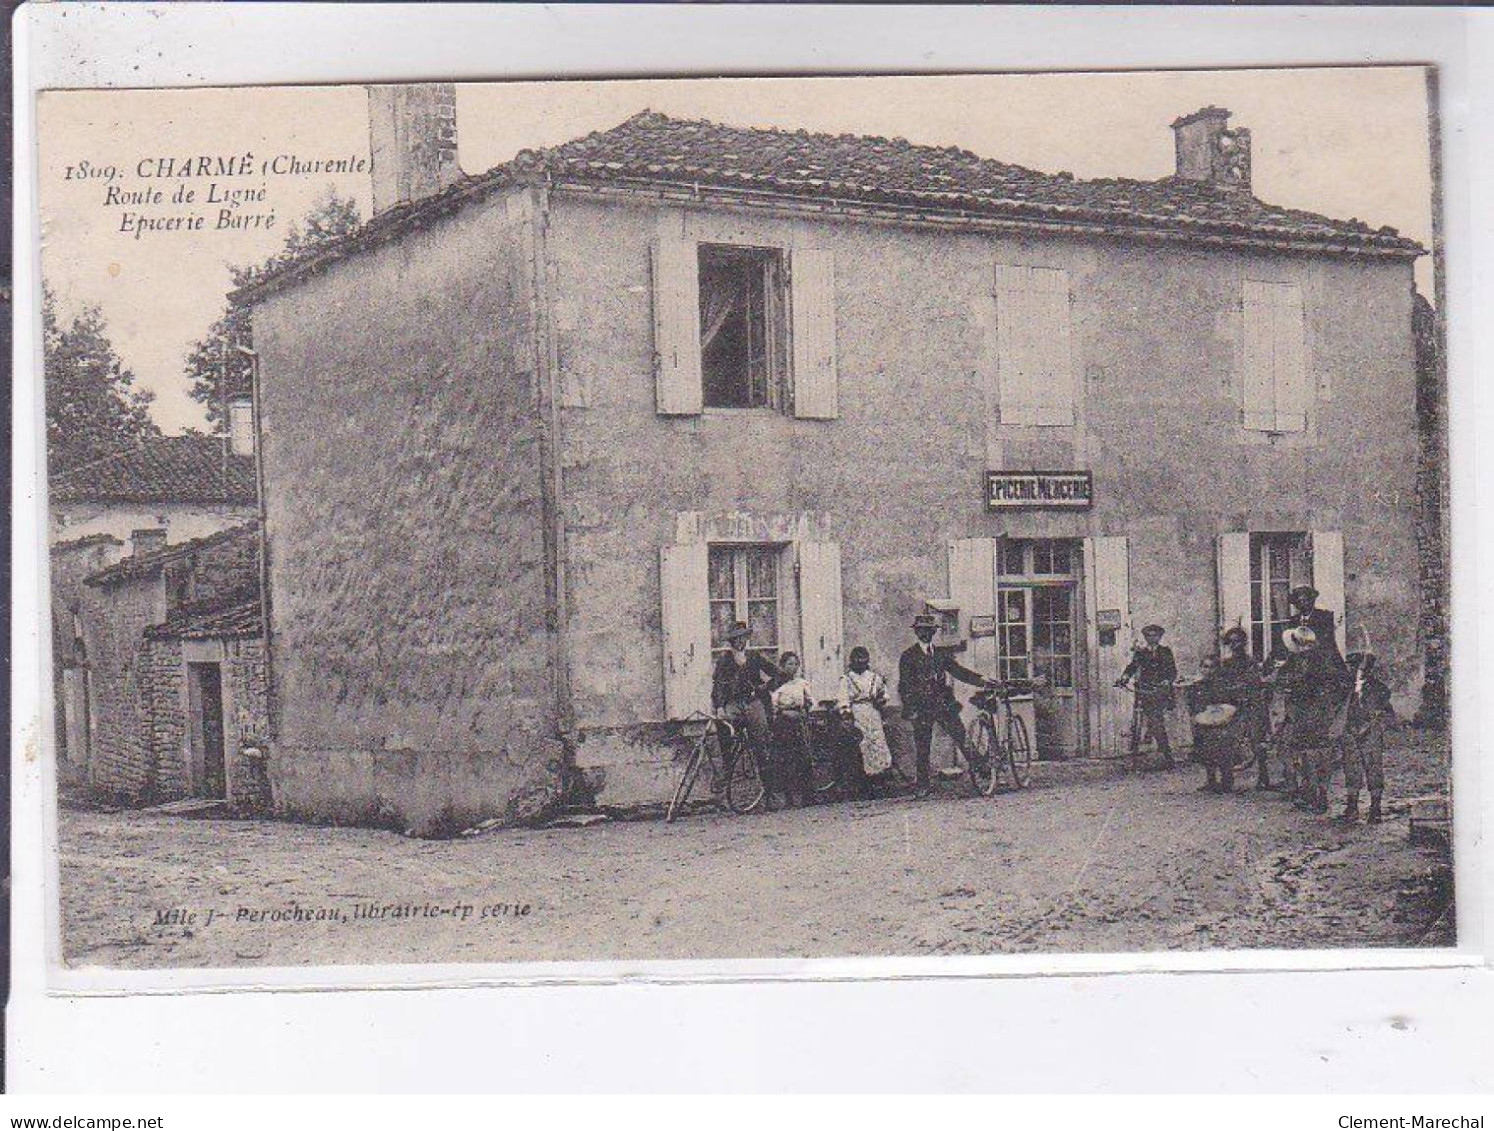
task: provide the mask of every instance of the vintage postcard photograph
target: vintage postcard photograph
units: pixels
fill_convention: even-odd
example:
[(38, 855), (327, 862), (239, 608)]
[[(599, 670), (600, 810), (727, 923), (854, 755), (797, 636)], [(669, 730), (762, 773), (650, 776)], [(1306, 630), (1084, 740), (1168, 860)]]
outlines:
[(1449, 526), (1435, 71), (1406, 68), (47, 91), (38, 100), (55, 832), (56, 961), (61, 970), (575, 963), (1445, 949), (1457, 945), (1451, 829)]

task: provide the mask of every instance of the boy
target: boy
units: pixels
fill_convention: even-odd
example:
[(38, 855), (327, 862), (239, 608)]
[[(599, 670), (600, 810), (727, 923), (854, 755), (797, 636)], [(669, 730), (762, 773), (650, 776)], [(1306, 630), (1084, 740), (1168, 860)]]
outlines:
[[(1162, 760), (1161, 768), (1170, 769), (1175, 765), (1166, 726), (1165, 712), (1175, 705), (1174, 685), (1178, 678), (1178, 669), (1171, 649), (1160, 643), (1165, 631), (1159, 624), (1148, 624), (1141, 630), (1145, 646), (1134, 649), (1132, 659), (1114, 686), (1126, 688), (1134, 677), (1136, 683), (1135, 696), (1148, 732), (1152, 735)], [(1138, 762), (1140, 758), (1141, 731), (1138, 727), (1132, 734), (1131, 757)]]
[(1383, 765), (1386, 726), (1394, 724), (1396, 717), (1391, 706), (1389, 687), (1375, 675), (1376, 657), (1370, 652), (1353, 652), (1345, 659), (1354, 680), (1342, 742), (1347, 798), (1341, 821), (1347, 825), (1358, 820), (1360, 791), (1367, 783), (1370, 793), (1370, 804), (1366, 819), (1371, 825), (1382, 821)]

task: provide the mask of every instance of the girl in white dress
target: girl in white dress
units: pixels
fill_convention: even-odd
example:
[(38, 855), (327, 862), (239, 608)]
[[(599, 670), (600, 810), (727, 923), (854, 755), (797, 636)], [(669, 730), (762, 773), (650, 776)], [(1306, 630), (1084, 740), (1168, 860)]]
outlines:
[(869, 776), (881, 775), (892, 767), (892, 757), (883, 725), (882, 712), (887, 703), (886, 680), (870, 667), (869, 651), (860, 645), (850, 651), (848, 670), (841, 677), (839, 706), (850, 711), (853, 721), (862, 735), (861, 754), (864, 773)]

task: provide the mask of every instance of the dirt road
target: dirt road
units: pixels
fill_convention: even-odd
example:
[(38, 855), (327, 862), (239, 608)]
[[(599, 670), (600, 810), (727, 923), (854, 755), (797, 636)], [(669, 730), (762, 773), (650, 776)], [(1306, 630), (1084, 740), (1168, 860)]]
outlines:
[[(943, 954), (1441, 945), (1452, 943), (1451, 882), (1445, 852), (1409, 845), (1403, 805), (1383, 825), (1346, 828), (1296, 810), (1276, 795), (1244, 791), (1230, 798), (1196, 793), (1200, 772), (1058, 780), (989, 800), (968, 798), (956, 786), (930, 799), (862, 802), (743, 818), (701, 814), (678, 822), (613, 822), (586, 828), (502, 831), (451, 841), (418, 841), (379, 831), (68, 809), (60, 820), (65, 948), (71, 964), (128, 967), (342, 963)], [(1390, 799), (1435, 792), (1446, 779), (1440, 744), (1403, 736), (1389, 761)]]

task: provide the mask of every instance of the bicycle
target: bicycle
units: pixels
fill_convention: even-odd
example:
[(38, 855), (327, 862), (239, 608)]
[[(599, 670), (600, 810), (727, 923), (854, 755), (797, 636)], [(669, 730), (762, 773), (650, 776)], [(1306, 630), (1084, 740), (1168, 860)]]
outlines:
[[(1129, 769), (1135, 771), (1145, 768), (1145, 760), (1142, 750), (1143, 743), (1149, 738), (1156, 749), (1156, 736), (1151, 729), (1141, 702), (1144, 696), (1161, 694), (1176, 688), (1177, 684), (1149, 685), (1144, 689), (1134, 683), (1117, 681), (1116, 686), (1131, 692), (1133, 697), (1133, 706), (1127, 740), (1127, 754), (1129, 758)], [(1175, 763), (1170, 759), (1164, 764), (1164, 768), (1169, 768)]]
[(810, 776), (812, 792), (817, 802), (849, 797), (853, 792), (849, 760), (853, 755), (859, 759), (860, 732), (832, 699), (824, 699), (810, 713)]
[[(709, 764), (715, 781), (722, 784), (719, 791), (713, 787), (713, 793), (722, 791), (728, 809), (735, 814), (745, 814), (757, 808), (763, 801), (764, 789), (758, 758), (742, 730), (723, 718), (696, 713), (688, 721), (705, 723), (700, 734), (693, 743), (691, 753), (666, 811), (666, 823), (672, 823), (683, 810), (703, 768)], [(719, 753), (719, 758), (712, 753), (713, 749)]]
[(1032, 691), (1032, 684), (1027, 681), (1007, 681), (989, 686), (972, 696), (971, 702), (977, 711), (977, 718), (969, 733), (970, 755), (965, 759), (972, 784), (979, 794), (989, 797), (996, 793), (1004, 771), (1015, 789), (1024, 788), (1029, 779), (1033, 752), (1025, 720), (1012, 709), (1011, 701), (1014, 697)]

